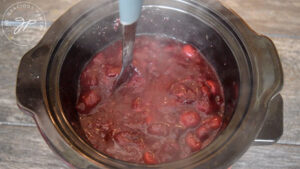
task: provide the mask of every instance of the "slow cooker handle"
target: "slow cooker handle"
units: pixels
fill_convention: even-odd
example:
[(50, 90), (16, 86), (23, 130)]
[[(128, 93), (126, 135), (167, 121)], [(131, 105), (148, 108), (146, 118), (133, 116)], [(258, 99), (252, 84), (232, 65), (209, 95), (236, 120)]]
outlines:
[(46, 67), (43, 64), (46, 58), (45, 56), (50, 49), (46, 46), (37, 46), (32, 49), (24, 55), (20, 62), (17, 76), (16, 89), (17, 106), (24, 112), (29, 114), (29, 115), (33, 116), (35, 112), (39, 112), (40, 109), (44, 109), (43, 106), (43, 99), (41, 88), (41, 81), (43, 77), (41, 76), (42, 69)]
[(258, 66), (257, 73), (258, 79), (259, 77), (257, 92), (258, 92), (259, 102), (260, 106), (259, 111), (263, 111), (267, 112), (265, 119), (264, 124), (260, 132), (254, 142), (257, 146), (258, 145), (272, 144), (277, 142), (281, 136), (283, 132), (283, 99), (279, 93), (283, 86), (283, 72), (279, 56), (272, 40), (265, 36), (257, 36), (258, 39), (254, 45), (256, 46), (256, 54), (255, 61)]
[(283, 133), (283, 100), (281, 95), (280, 94), (273, 98), (269, 104), (269, 108), (267, 114), (264, 124), (259, 134), (255, 140), (254, 141), (254, 145), (268, 145), (276, 143), (279, 139)]

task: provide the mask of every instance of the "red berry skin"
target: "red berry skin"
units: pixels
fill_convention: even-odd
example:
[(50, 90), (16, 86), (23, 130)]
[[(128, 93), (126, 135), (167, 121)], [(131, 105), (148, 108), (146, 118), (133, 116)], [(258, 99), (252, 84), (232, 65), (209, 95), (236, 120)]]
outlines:
[(100, 97), (96, 92), (92, 91), (90, 92), (86, 95), (82, 96), (82, 98), (84, 102), (86, 105), (86, 106), (91, 107), (97, 104), (101, 99)]
[(170, 89), (172, 94), (173, 94), (177, 97), (180, 98), (185, 96), (186, 92), (186, 88), (183, 84), (177, 83), (176, 83), (172, 85)]
[(207, 128), (214, 130), (215, 130), (221, 127), (222, 122), (222, 118), (220, 116), (216, 115), (214, 116), (207, 121), (205, 125), (207, 126)]
[(188, 44), (186, 44), (185, 46), (184, 44), (182, 51), (183, 49), (183, 53), (189, 58), (191, 58), (196, 57), (194, 56), (198, 54), (197, 53), (196, 49), (192, 46)]
[(202, 99), (204, 100), (199, 100), (197, 103), (197, 108), (198, 110), (207, 114), (210, 114), (208, 113), (212, 112), (212, 106), (209, 99)]
[(198, 113), (193, 111), (187, 111), (183, 113), (182, 113), (180, 117), (180, 123), (184, 125), (185, 127), (189, 128), (197, 126), (200, 122), (201, 119)]
[(198, 138), (202, 141), (206, 140), (209, 136), (210, 130), (205, 127), (206, 126), (202, 126), (200, 127), (196, 130), (196, 134)]
[(210, 89), (211, 93), (216, 94), (217, 94), (217, 85), (214, 81), (210, 80), (207, 80), (206, 83)]
[(188, 87), (183, 84), (179, 83), (175, 83), (171, 85), (170, 92), (177, 97), (178, 101), (189, 104), (195, 101), (196, 99), (196, 95), (193, 90), (188, 89)]
[(155, 155), (151, 152), (145, 152), (143, 156), (143, 157), (145, 164), (151, 164), (149, 165), (157, 164), (157, 160), (155, 159)]
[(80, 98), (78, 104), (76, 105), (77, 111), (81, 113), (81, 114), (85, 114), (89, 112), (89, 110), (99, 103), (101, 101), (101, 97), (98, 92), (97, 90), (93, 90), (85, 92), (80, 96)]
[(192, 133), (188, 133), (185, 138), (185, 140), (186, 144), (190, 147), (192, 151), (196, 151), (201, 149), (202, 145), (201, 141), (193, 134)]
[(199, 127), (196, 131), (196, 134), (198, 138), (202, 141), (206, 140), (209, 136), (209, 135), (211, 132), (220, 128), (222, 124), (222, 118), (220, 116), (216, 115), (208, 119), (204, 120), (203, 125)]
[(211, 95), (210, 90), (207, 86), (202, 86), (201, 89), (202, 94), (205, 96), (210, 96)]

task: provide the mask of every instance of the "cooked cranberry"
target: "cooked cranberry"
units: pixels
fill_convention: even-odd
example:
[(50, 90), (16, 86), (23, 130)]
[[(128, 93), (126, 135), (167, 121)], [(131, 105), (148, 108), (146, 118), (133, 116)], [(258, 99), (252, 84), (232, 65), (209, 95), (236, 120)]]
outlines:
[(222, 122), (222, 118), (220, 116), (216, 115), (212, 118), (211, 119), (208, 123), (209, 128), (213, 129), (217, 129), (221, 127)]
[(170, 89), (172, 94), (173, 94), (179, 98), (181, 98), (185, 96), (186, 94), (186, 89), (185, 85), (178, 83), (176, 83), (172, 85)]
[(184, 54), (185, 54), (189, 57), (191, 58), (195, 56), (197, 53), (196, 49), (192, 46), (187, 44), (188, 45), (184, 45), (183, 48), (183, 50)]
[(180, 121), (182, 125), (183, 124), (186, 127), (194, 127), (198, 125), (200, 121), (200, 117), (198, 113), (193, 111), (187, 111), (183, 113), (182, 113), (180, 117)]
[(106, 76), (111, 77), (115, 77), (120, 73), (121, 69), (120, 67), (112, 66), (108, 66), (106, 69)]
[(145, 152), (143, 156), (144, 162), (147, 164), (157, 164), (157, 160), (155, 159), (155, 155), (151, 152)]
[(201, 99), (203, 100), (199, 100), (197, 103), (197, 107), (199, 111), (206, 113), (210, 113), (212, 110), (212, 103), (211, 105), (210, 100), (206, 99)]
[(97, 90), (91, 90), (86, 92), (81, 95), (78, 103), (76, 107), (79, 112), (83, 114), (88, 113), (89, 113), (88, 111), (97, 104), (101, 101), (101, 98)]
[(168, 126), (166, 124), (158, 123), (153, 123), (155, 124), (151, 124), (148, 128), (147, 130), (148, 132), (149, 133), (153, 135), (164, 136), (168, 135)]
[(217, 88), (216, 83), (211, 80), (207, 80), (206, 82), (210, 89), (213, 94), (216, 94), (217, 92)]
[(185, 138), (185, 140), (186, 144), (190, 147), (192, 151), (196, 151), (201, 149), (202, 145), (201, 141), (193, 134), (192, 133), (188, 133)]
[(189, 103), (187, 104), (194, 102), (196, 99), (196, 94), (191, 89), (187, 88), (184, 84), (180, 83), (176, 83), (172, 85), (170, 89), (172, 94), (176, 96), (180, 102), (185, 103)]
[(184, 98), (183, 103), (191, 104), (192, 103), (196, 100), (196, 96), (194, 92), (191, 90), (187, 90), (186, 94)]
[[(84, 103), (80, 102), (76, 105), (76, 107), (77, 111), (83, 113), (85, 111), (85, 107), (86, 107)], [(86, 113), (88, 113), (87, 111)]]
[(223, 100), (218, 94), (215, 98), (215, 100), (216, 104), (220, 106), (223, 102)]
[(220, 127), (222, 123), (222, 118), (220, 116), (216, 115), (212, 117), (206, 120), (205, 119), (205, 123), (206, 127), (210, 129), (215, 129), (213, 130), (220, 128)]
[(83, 102), (84, 102), (86, 106), (90, 107), (94, 106), (99, 102), (101, 101), (101, 98), (99, 94), (96, 90), (92, 90), (88, 92), (83, 95), (82, 94), (82, 98), (81, 96)]
[(210, 96), (211, 93), (210, 92), (209, 88), (206, 86), (202, 86), (201, 89), (202, 94), (205, 96)]
[(198, 138), (204, 141), (204, 140), (209, 136), (210, 130), (205, 127), (206, 126), (202, 126), (200, 127), (196, 130), (196, 134)]
[(179, 81), (187, 87), (187, 89), (188, 89), (192, 91), (193, 93), (198, 94), (199, 87), (200, 87), (203, 85), (196, 80), (191, 77), (190, 78), (186, 78), (186, 79)]

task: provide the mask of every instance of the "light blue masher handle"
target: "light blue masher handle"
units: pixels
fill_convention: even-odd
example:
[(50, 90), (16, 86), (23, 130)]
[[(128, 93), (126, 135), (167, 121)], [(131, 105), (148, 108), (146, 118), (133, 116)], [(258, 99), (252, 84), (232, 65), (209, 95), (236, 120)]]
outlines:
[(125, 25), (129, 25), (137, 21), (139, 17), (141, 12), (141, 8), (143, 3), (143, 0), (119, 0), (119, 6), (120, 16), (120, 20), (121, 24)]

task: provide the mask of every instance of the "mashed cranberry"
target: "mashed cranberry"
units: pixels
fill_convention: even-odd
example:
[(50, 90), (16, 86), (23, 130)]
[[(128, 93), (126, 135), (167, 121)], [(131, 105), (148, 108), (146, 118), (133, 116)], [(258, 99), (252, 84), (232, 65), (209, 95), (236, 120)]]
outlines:
[(152, 164), (156, 164), (178, 160), (187, 157), (193, 153), (206, 147), (216, 136), (222, 124), (224, 109), (224, 96), (222, 88), (215, 72), (194, 46), (166, 38), (147, 36), (140, 36), (136, 38), (133, 64), (135, 71), (130, 80), (113, 93), (111, 92), (112, 86), (121, 69), (121, 41), (116, 42), (99, 53), (90, 61), (81, 74), (80, 78), (78, 99), (76, 108), (79, 114), (81, 126), (90, 144), (97, 150), (114, 158), (130, 162)]

